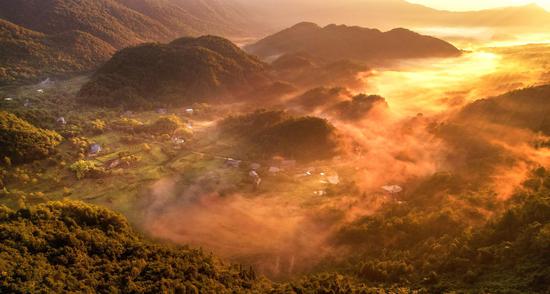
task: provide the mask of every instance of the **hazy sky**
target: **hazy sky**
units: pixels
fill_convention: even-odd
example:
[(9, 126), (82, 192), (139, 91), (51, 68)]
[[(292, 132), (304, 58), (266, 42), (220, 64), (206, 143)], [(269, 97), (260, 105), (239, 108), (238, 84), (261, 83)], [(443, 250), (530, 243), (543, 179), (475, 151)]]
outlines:
[(440, 9), (453, 10), (470, 10), (481, 9), (514, 5), (520, 5), (532, 3), (535, 3), (546, 9), (550, 11), (550, 0), (457, 0), (409, 0), (408, 2), (421, 4)]

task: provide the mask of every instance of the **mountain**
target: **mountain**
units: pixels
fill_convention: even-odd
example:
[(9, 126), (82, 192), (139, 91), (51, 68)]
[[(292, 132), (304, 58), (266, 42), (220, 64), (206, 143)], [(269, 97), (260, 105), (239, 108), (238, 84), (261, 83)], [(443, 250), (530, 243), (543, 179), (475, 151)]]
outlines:
[(462, 53), (452, 45), (446, 42), (432, 37), (421, 35), (405, 29), (396, 29), (386, 32), (382, 32), (378, 30), (359, 27), (353, 27), (342, 25), (329, 25), (325, 27), (321, 27), (313, 23), (304, 22), (265, 38), (245, 48), (248, 52), (264, 58), (272, 58), (283, 54), (304, 53), (327, 60), (337, 60), (346, 59), (366, 61), (376, 61), (392, 59), (434, 57), (445, 57), (457, 56)]
[(183, 35), (197, 35), (210, 33), (237, 36), (245, 33), (244, 29), (247, 25), (245, 13), (241, 6), (231, 1), (207, 0), (95, 0), (91, 1), (71, 0), (5, 0), (0, 2), (0, 18), (32, 30), (48, 34), (56, 34), (74, 30), (84, 31), (101, 39), (117, 48), (149, 41), (167, 41)]
[[(278, 28), (286, 27), (300, 21), (307, 20), (323, 24), (340, 23), (386, 29), (397, 27), (441, 27), (445, 26), (456, 27), (484, 27), (501, 28), (508, 31), (513, 27), (521, 27), (544, 32), (550, 27), (550, 13), (538, 6), (533, 4), (522, 6), (508, 7), (476, 11), (456, 12), (439, 10), (401, 0), (373, 0), (351, 1), (339, 1), (333, 0), (323, 1), (301, 0), (297, 1), (285, 0), (257, 0), (249, 9), (253, 11), (273, 27)], [(283, 9), (288, 5), (292, 5), (293, 10)]]
[(86, 71), (107, 60), (115, 50), (111, 45), (87, 33), (80, 31), (68, 31), (61, 33), (48, 35), (30, 30), (0, 19), (0, 86), (18, 81), (25, 81), (52, 76), (57, 76)]
[(269, 80), (265, 73), (266, 65), (241, 50), (229, 41), (220, 37), (210, 36), (205, 36), (197, 38), (187, 37), (178, 39), (168, 44), (150, 43), (124, 49), (118, 52), (94, 74), (90, 82), (84, 85), (80, 91), (79, 95), (85, 102), (104, 106), (149, 107), (164, 105), (185, 104), (204, 100), (222, 95), (229, 95), (252, 89), (258, 85), (262, 85)]

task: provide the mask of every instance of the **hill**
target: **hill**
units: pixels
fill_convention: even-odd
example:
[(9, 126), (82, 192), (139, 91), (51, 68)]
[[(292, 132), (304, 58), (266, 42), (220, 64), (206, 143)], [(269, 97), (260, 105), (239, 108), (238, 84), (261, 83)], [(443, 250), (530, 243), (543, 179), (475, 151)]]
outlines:
[(479, 100), (465, 107), (458, 115), (458, 120), (462, 122), (473, 122), (484, 121), (504, 125), (529, 129), (535, 132), (541, 132), (550, 136), (550, 85), (543, 85), (514, 91), (500, 96)]
[(243, 139), (242, 150), (250, 150), (249, 154), (258, 155), (258, 157), (264, 157), (281, 156), (304, 162), (331, 158), (336, 155), (338, 145), (336, 131), (335, 127), (331, 124), (327, 120), (315, 117), (295, 117), (283, 111), (272, 111), (260, 110), (255, 112), (238, 116), (226, 118), (218, 124), (220, 128), (226, 135), (231, 135)]
[(206, 0), (183, 1), (179, 0), (102, 0), (86, 1), (64, 0), (8, 0), (0, 2), (0, 18), (32, 30), (48, 34), (56, 34), (76, 30), (83, 31), (103, 40), (118, 49), (135, 44), (152, 41), (167, 41), (182, 35), (195, 35), (211, 33), (215, 34), (234, 35), (244, 34), (242, 29), (246, 23), (241, 6), (236, 3), (228, 1)]
[(95, 73), (90, 82), (83, 86), (79, 94), (84, 102), (106, 106), (144, 107), (149, 108), (153, 106), (182, 104), (213, 99), (222, 95), (234, 94), (244, 90), (248, 90), (267, 81), (264, 64), (241, 50), (229, 41), (220, 37), (210, 36), (195, 38), (180, 38), (168, 44), (153, 43), (141, 45), (121, 50)]
[(47, 77), (63, 75), (91, 70), (100, 63), (106, 61), (115, 50), (111, 45), (87, 33), (80, 31), (69, 31), (57, 34), (49, 35), (29, 30), (4, 20), (0, 20), (0, 85), (24, 81), (34, 80)]
[(284, 54), (305, 53), (315, 57), (334, 61), (344, 59), (367, 61), (377, 61), (395, 59), (431, 57), (446, 57), (457, 56), (462, 53), (449, 43), (432, 37), (421, 35), (405, 29), (396, 29), (386, 32), (382, 32), (378, 30), (358, 27), (351, 27), (343, 25), (329, 25), (325, 27), (321, 27), (313, 23), (301, 23), (265, 38), (256, 43), (246, 47), (246, 51), (264, 58), (275, 57)]
[(0, 156), (3, 158), (8, 157), (12, 163), (26, 162), (43, 158), (52, 153), (55, 146), (61, 142), (61, 137), (56, 132), (37, 128), (26, 121), (21, 119), (15, 115), (4, 111), (0, 111), (0, 144), (2, 147), (0, 150)]

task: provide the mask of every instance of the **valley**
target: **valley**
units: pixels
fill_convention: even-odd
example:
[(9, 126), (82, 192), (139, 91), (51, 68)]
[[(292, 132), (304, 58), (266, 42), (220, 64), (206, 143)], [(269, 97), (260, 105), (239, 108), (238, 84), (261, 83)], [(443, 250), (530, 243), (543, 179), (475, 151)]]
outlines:
[[(543, 36), (540, 42), (522, 42), (519, 32), (514, 43), (494, 43), (493, 39), (471, 41), (466, 33), (446, 39), (429, 30), (382, 30), (346, 25), (319, 25), (304, 21), (262, 38), (256, 30), (239, 34), (258, 19), (239, 19), (245, 9), (234, 3), (221, 13), (222, 2), (178, 1), (98, 1), (122, 11), (151, 30), (120, 34), (132, 25), (119, 18), (126, 29), (105, 35), (103, 30), (76, 34), (93, 41), (70, 52), (49, 41), (61, 28), (32, 22), (21, 13), (7, 19), (2, 35), (0, 65), (13, 71), (0, 71), (0, 126), (0, 293), (40, 292), (159, 293), (544, 293), (550, 289), (550, 261), (546, 253), (550, 246), (550, 44)], [(111, 15), (95, 12), (96, 2), (86, 11), (111, 25)], [(14, 45), (32, 49), (29, 57), (19, 55)], [(191, 13), (196, 21), (179, 22), (184, 13)], [(545, 15), (531, 6), (537, 22)], [(87, 64), (77, 57), (93, 53)], [(51, 2), (72, 13), (74, 7)], [(60, 11), (48, 9), (41, 18)], [(68, 56), (43, 60), (40, 56)], [(91, 50), (99, 43), (105, 51)]]

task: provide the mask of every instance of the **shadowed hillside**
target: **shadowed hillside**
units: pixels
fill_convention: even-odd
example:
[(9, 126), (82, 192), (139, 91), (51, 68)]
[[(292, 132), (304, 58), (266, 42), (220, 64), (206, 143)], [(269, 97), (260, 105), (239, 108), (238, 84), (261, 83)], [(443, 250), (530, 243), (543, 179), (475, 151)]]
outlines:
[(265, 65), (253, 57), (248, 55), (227, 40), (219, 37), (207, 36), (198, 38), (183, 38), (176, 40), (169, 44), (146, 44), (121, 50), (113, 58), (97, 71), (90, 82), (81, 89), (80, 94), (85, 102), (105, 106), (123, 105), (129, 107), (151, 107), (156, 105), (181, 104), (220, 98), (215, 95), (225, 95), (235, 93), (252, 88), (268, 80), (264, 73)]
[(115, 50), (111, 45), (87, 33), (80, 31), (68, 31), (63, 33), (48, 35), (26, 29), (9, 22), (0, 20), (0, 85), (16, 82), (20, 82), (55, 76), (87, 71), (92, 69), (100, 63), (106, 61)]
[(205, 1), (155, 0), (101, 0), (87, 1), (65, 0), (8, 0), (0, 2), (0, 18), (4, 19), (27, 28), (48, 34), (55, 34), (73, 30), (80, 30), (91, 34), (107, 42), (118, 49), (129, 45), (151, 41), (166, 41), (182, 35), (195, 35), (208, 33), (238, 35), (243, 33), (243, 28), (242, 7), (232, 2), (211, 0)]
[(246, 47), (246, 50), (263, 58), (267, 58), (292, 53), (305, 53), (320, 58), (331, 60), (346, 59), (368, 61), (378, 61), (392, 59), (434, 57), (448, 57), (460, 55), (460, 51), (449, 43), (432, 37), (421, 35), (405, 29), (396, 29), (386, 32), (382, 32), (376, 29), (370, 29), (358, 27), (350, 27), (343, 25), (332, 25), (321, 27), (313, 23), (301, 23), (277, 33)]
[(496, 97), (479, 100), (465, 107), (459, 115), (459, 120), (463, 122), (477, 122), (482, 121), (522, 128), (529, 129), (536, 132), (541, 132), (550, 136), (550, 85), (533, 87), (515, 91)]

